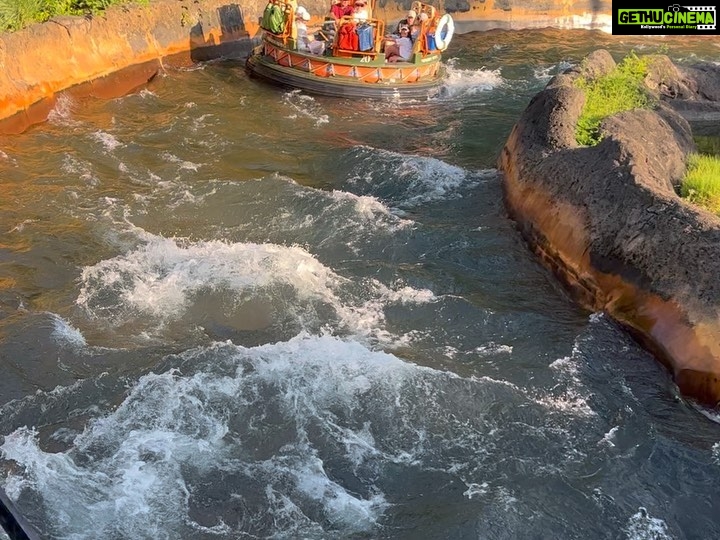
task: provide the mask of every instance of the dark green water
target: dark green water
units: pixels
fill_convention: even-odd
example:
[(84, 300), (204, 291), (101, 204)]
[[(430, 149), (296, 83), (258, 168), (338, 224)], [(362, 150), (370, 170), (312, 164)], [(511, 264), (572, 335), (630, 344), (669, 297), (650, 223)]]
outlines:
[(62, 100), (48, 123), (0, 142), (0, 428), (0, 482), (26, 516), (50, 539), (381, 538), (515, 539), (530, 538), (667, 539), (720, 538), (720, 429), (716, 415), (680, 397), (668, 373), (603, 314), (581, 311), (530, 254), (504, 212), (495, 160), (518, 115), (550, 78), (602, 46), (619, 58), (628, 51), (665, 52), (680, 63), (720, 58), (717, 41), (633, 41), (596, 32), (537, 30), (457, 35), (448, 51), (449, 77), (441, 98), (428, 102), (353, 102), (284, 91), (248, 78), (240, 61), (223, 61), (165, 73), (140, 92), (111, 102)]

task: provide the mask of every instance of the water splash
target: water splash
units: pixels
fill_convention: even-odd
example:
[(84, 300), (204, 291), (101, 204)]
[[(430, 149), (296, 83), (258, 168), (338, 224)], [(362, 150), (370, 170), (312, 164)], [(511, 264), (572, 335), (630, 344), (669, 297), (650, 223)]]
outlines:
[(299, 90), (293, 90), (283, 95), (283, 101), (293, 112), (287, 117), (294, 120), (300, 118), (309, 119), (313, 121), (315, 128), (330, 122), (328, 114), (323, 111), (321, 106), (317, 102), (314, 97), (303, 93)]
[[(487, 377), (465, 379), (452, 373), (406, 363), (394, 355), (372, 350), (360, 342), (303, 334), (286, 341), (254, 347), (218, 343), (166, 357), (163, 371), (142, 376), (115, 408), (92, 421), (74, 438), (60, 426), (53, 437), (70, 445), (65, 452), (45, 452), (38, 432), (24, 427), (7, 436), (1, 449), (4, 459), (14, 462), (7, 484), (14, 500), (41, 495), (46, 511), (58, 521), (63, 537), (73, 538), (170, 536), (187, 538), (200, 529), (225, 536), (242, 534), (326, 538), (379, 533), (389, 512), (402, 511), (394, 502), (421, 495), (429, 484), (457, 485), (447, 492), (449, 506), (458, 510), (464, 503), (481, 503), (466, 510), (492, 517), (519, 533), (533, 511), (535, 500), (511, 489), (504, 478), (520, 473), (531, 484), (563, 479), (597, 449), (597, 432), (568, 446), (568, 433), (558, 425), (576, 417), (560, 410), (552, 415), (523, 388)], [(628, 533), (647, 530), (662, 530), (662, 523), (637, 516), (627, 526)], [(549, 452), (556, 457), (550, 465), (543, 456)], [(584, 425), (596, 423), (592, 417), (580, 420)]]
[(492, 70), (488, 70), (484, 68), (478, 69), (463, 69), (456, 67), (457, 62), (457, 58), (451, 58), (446, 63), (447, 75), (443, 85), (440, 99), (445, 100), (449, 98), (455, 99), (474, 95), (483, 92), (489, 91), (504, 85), (505, 81), (502, 76), (500, 69)]
[(112, 326), (127, 326), (130, 332), (161, 337), (168, 326), (176, 322), (198, 326), (213, 318), (240, 330), (279, 325), (316, 330), (326, 327), (389, 342), (396, 341), (384, 328), (384, 309), (387, 304), (433, 302), (433, 293), (405, 287), (392, 289), (374, 280), (368, 280), (358, 286), (333, 272), (305, 250), (297, 246), (287, 247), (270, 244), (228, 243), (219, 241), (193, 242), (147, 235), (147, 243), (128, 253), (82, 269), (80, 292), (76, 302), (92, 319), (105, 321)]
[(413, 208), (429, 203), (462, 198), (465, 191), (494, 176), (498, 173), (494, 170), (471, 171), (447, 163), (433, 157), (408, 155), (362, 146), (354, 149), (351, 158), (354, 163), (363, 164), (355, 170), (363, 170), (362, 174), (357, 173), (348, 180), (354, 191), (368, 192), (392, 206), (400, 208)]
[(670, 540), (674, 537), (669, 534), (667, 526), (663, 520), (651, 517), (646, 508), (640, 507), (637, 513), (630, 517), (624, 531), (628, 540)]

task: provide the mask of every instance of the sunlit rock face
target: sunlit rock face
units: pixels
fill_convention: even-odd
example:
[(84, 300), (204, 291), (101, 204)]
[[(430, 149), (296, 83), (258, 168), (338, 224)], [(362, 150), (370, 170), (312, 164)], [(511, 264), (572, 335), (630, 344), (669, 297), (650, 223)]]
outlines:
[(604, 310), (629, 329), (650, 350), (671, 369), (682, 392), (706, 404), (715, 405), (720, 399), (720, 288), (716, 279), (720, 262), (720, 218), (683, 202), (675, 192), (684, 172), (687, 154), (695, 149), (691, 125), (679, 112), (690, 111), (691, 118), (714, 106), (712, 89), (720, 83), (720, 69), (705, 65), (677, 70), (666, 57), (656, 58), (646, 82), (659, 101), (658, 109), (627, 111), (606, 119), (602, 124), (603, 140), (596, 147), (578, 147), (573, 133), (585, 99), (584, 92), (572, 84), (579, 75), (598, 76), (612, 69), (614, 62), (607, 50), (592, 53), (581, 66), (556, 77), (533, 99), (513, 129), (497, 162), (504, 175), (504, 192), (508, 211), (529, 243), (585, 306), (594, 310)]

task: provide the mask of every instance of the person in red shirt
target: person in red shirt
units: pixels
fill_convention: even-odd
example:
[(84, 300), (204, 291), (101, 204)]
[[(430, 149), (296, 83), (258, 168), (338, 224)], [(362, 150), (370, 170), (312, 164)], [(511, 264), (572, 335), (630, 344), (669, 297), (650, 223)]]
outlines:
[(353, 7), (350, 3), (350, 0), (341, 0), (337, 3), (333, 3), (330, 10), (330, 13), (333, 18), (338, 19), (342, 18), (344, 16), (352, 16), (353, 12)]

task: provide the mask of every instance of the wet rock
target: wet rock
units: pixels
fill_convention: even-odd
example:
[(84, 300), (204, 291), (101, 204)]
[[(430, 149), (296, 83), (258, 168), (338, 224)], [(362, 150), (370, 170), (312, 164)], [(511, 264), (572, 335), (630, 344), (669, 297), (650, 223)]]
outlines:
[(572, 83), (579, 74), (603, 74), (614, 65), (606, 52), (596, 51), (581, 66), (553, 79), (531, 102), (511, 132), (499, 158), (498, 167), (502, 171), (506, 208), (533, 249), (587, 308), (608, 312), (671, 369), (682, 392), (706, 404), (715, 405), (720, 399), (720, 292), (716, 272), (720, 265), (720, 218), (684, 202), (675, 193), (685, 169), (686, 156), (695, 149), (690, 123), (676, 110), (684, 107), (696, 111), (717, 105), (711, 98), (720, 78), (704, 67), (679, 69), (666, 59), (659, 59), (647, 82), (661, 101), (657, 109), (626, 111), (606, 119), (601, 125), (603, 140), (595, 147), (578, 147), (574, 137), (575, 128), (585, 97)]

